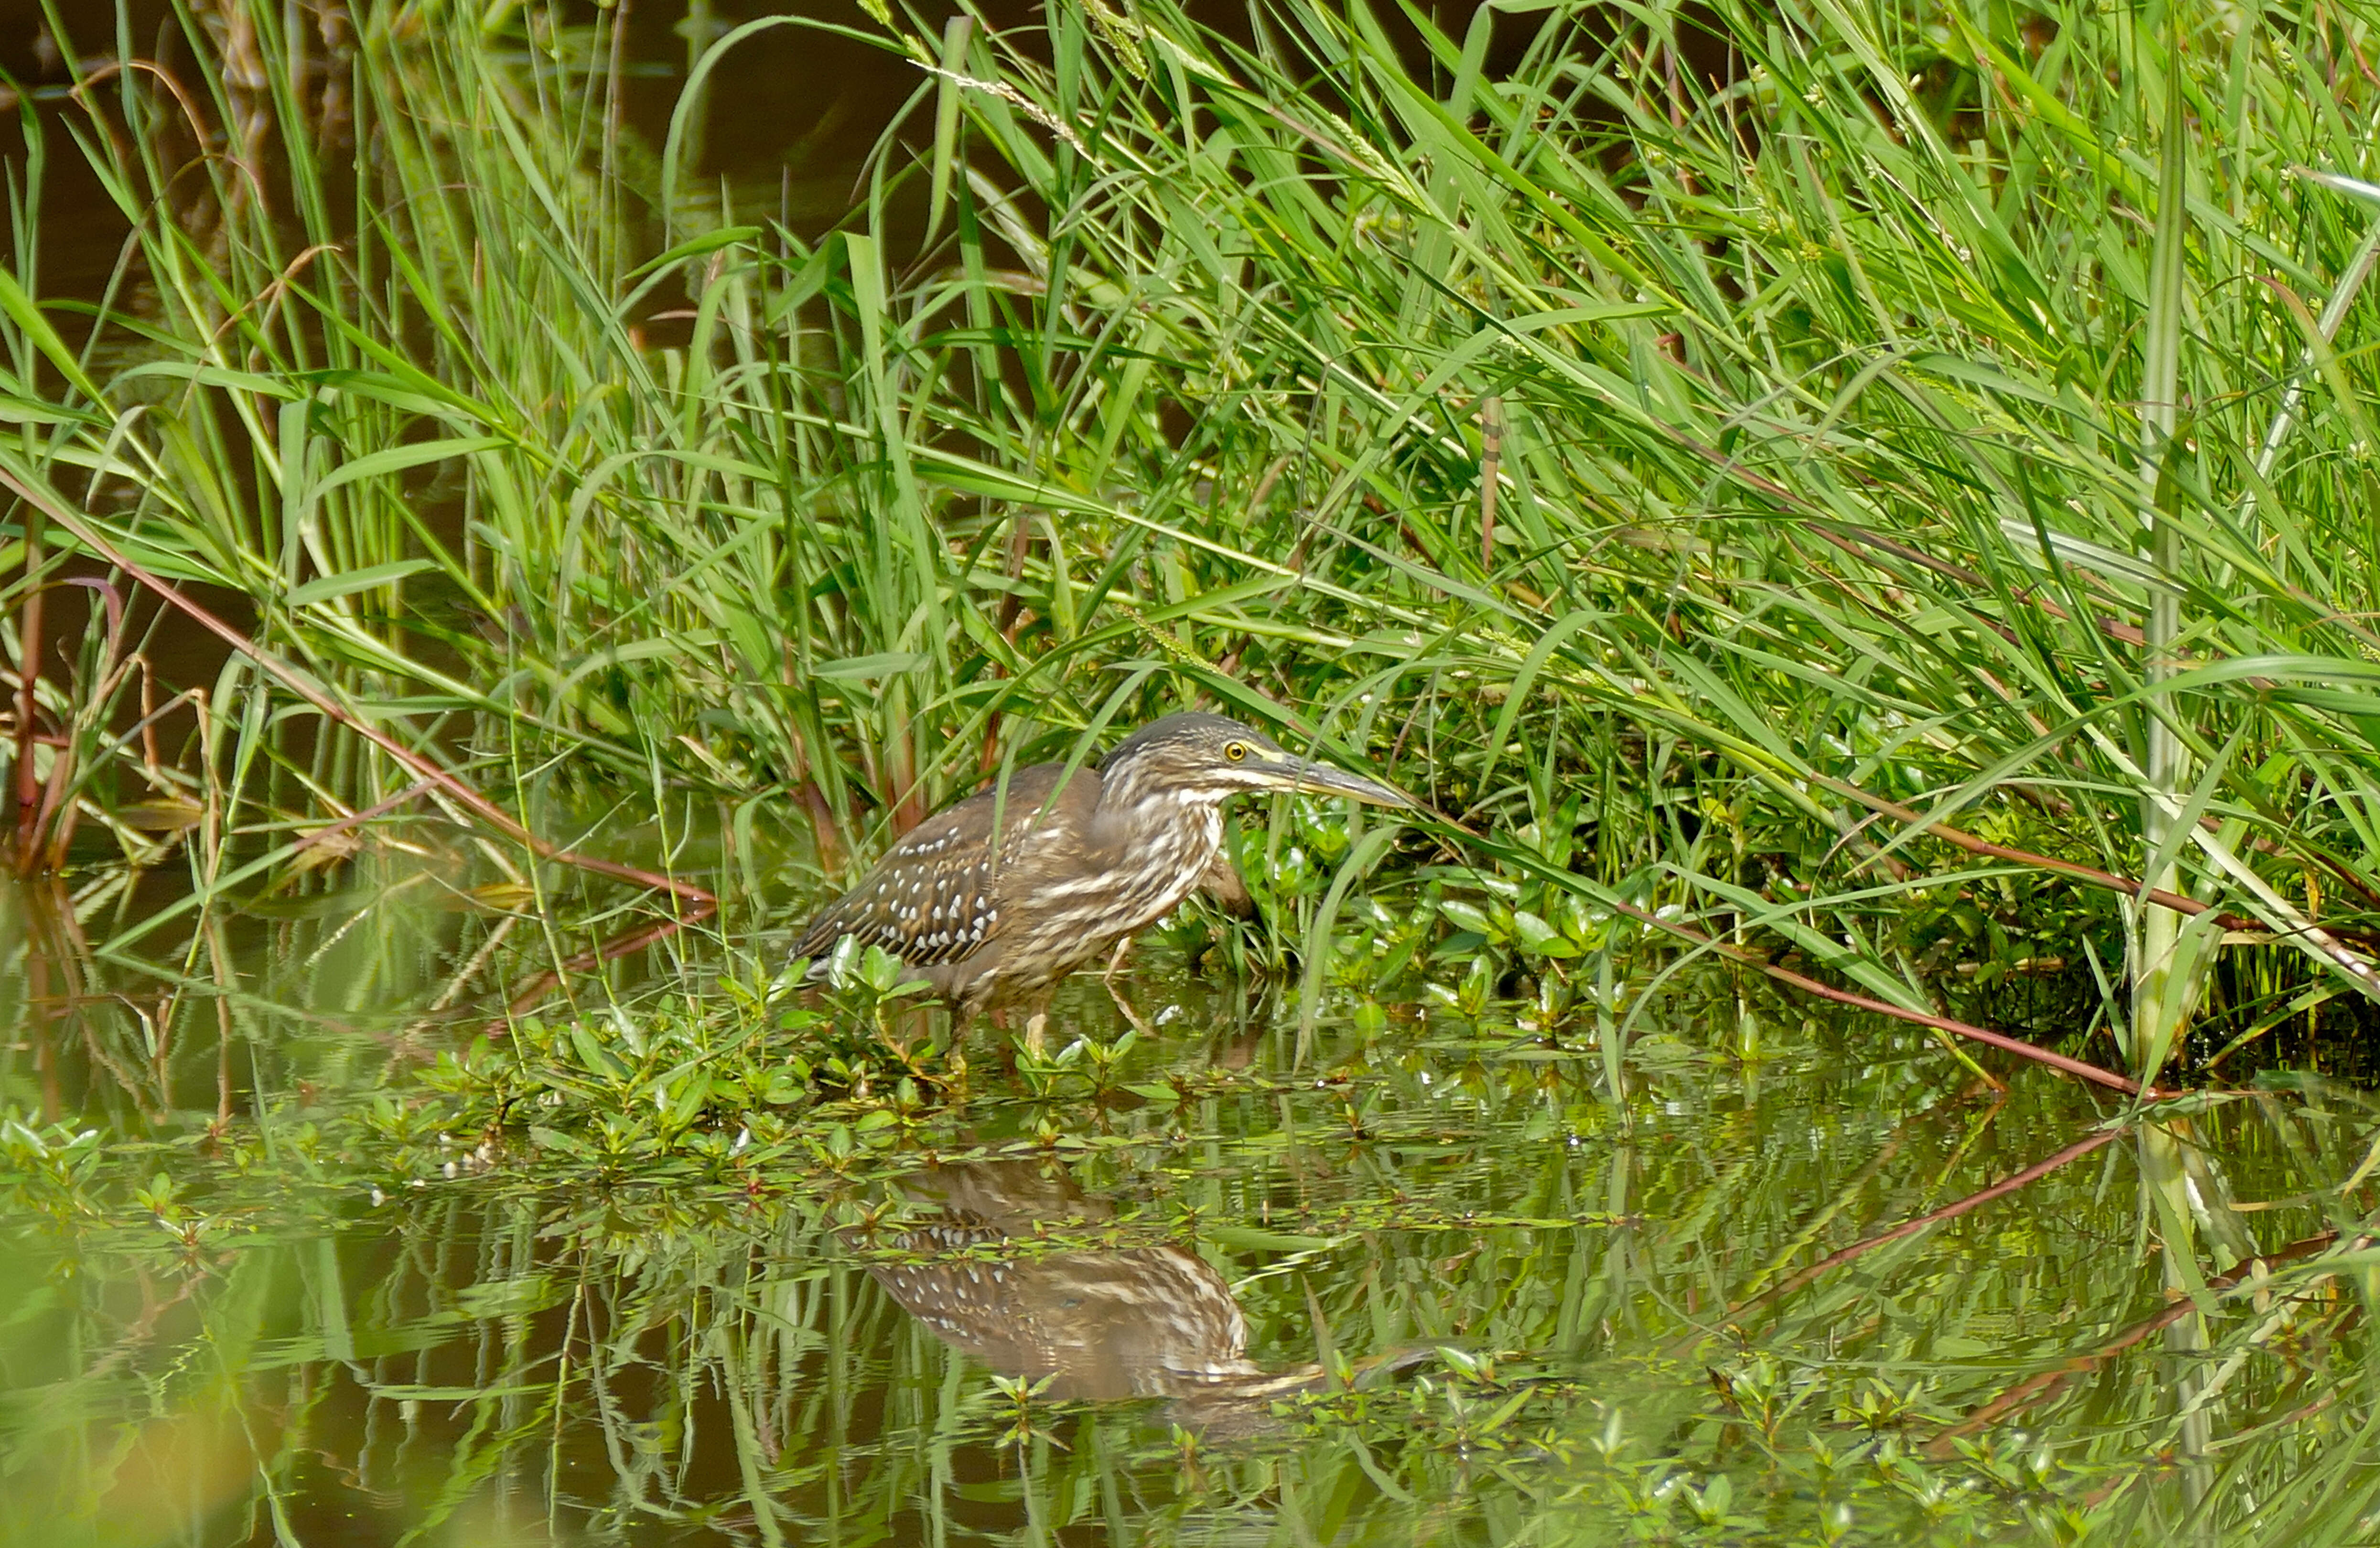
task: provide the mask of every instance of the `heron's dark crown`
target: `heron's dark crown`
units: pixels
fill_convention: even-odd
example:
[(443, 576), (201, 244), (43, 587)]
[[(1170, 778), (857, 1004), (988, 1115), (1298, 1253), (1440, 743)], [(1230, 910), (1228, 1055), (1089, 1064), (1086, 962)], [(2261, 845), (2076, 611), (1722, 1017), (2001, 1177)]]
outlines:
[(1141, 728), (1107, 754), (1099, 766), (1103, 775), (1130, 764), (1153, 759), (1158, 765), (1185, 768), (1227, 764), (1226, 749), (1235, 743), (1248, 749), (1281, 754), (1278, 744), (1252, 728), (1223, 716), (1201, 712), (1183, 712), (1161, 718)]
[(1317, 760), (1292, 756), (1266, 735), (1234, 720), (1208, 713), (1184, 712), (1157, 720), (1124, 740), (1099, 765), (1108, 802), (1214, 804), (1237, 792), (1301, 790), (1322, 794), (1342, 794), (1380, 804), (1407, 805), (1407, 798), (1393, 791)]
[(1185, 803), (1200, 806), (1220, 803), (1234, 793), (1281, 788), (1291, 782), (1283, 775), (1296, 763), (1268, 736), (1224, 716), (1200, 712), (1184, 712), (1164, 717), (1141, 728), (1111, 751), (1099, 765), (1106, 793), (1104, 804), (1144, 808), (1150, 816)]

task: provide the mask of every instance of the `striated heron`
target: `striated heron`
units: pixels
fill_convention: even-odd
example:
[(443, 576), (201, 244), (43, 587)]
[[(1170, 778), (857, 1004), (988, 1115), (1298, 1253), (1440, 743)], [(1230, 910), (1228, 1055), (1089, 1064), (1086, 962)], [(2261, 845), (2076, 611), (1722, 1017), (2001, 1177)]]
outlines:
[(1410, 806), (1408, 798), (1379, 782), (1291, 754), (1257, 731), (1220, 715), (1183, 712), (1152, 722), (1125, 740), (1094, 768), (1046, 763), (1024, 768), (920, 824), (902, 839), (865, 878), (810, 922), (794, 950), (823, 976), (823, 960), (845, 937), (885, 949), (965, 1017), (978, 1010), (1032, 1004), (1026, 1041), (1038, 1046), (1046, 996), (1061, 979), (1166, 914), (1204, 884), (1228, 899), (1246, 895), (1220, 849), (1222, 804), (1241, 792), (1308, 792), (1391, 806)]

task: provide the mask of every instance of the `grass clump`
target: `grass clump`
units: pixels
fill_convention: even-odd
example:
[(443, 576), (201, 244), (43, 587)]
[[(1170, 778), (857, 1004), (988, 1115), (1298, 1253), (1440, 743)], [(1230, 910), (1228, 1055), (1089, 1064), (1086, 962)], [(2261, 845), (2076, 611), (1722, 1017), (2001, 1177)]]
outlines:
[[(2370, 675), (2359, 359), (2371, 217), (2294, 168), (2358, 164), (2352, 22), (2176, 5), (2149, 13), (1882, 6), (1748, 10), (1484, 13), (1459, 37), (1419, 19), (1295, 5), (1236, 39), (1157, 4), (1109, 22), (1070, 11), (1024, 32), (892, 20), (879, 39), (922, 67), (910, 139), (887, 135), (847, 220), (797, 233), (747, 187), (697, 178), (688, 150), (727, 109), (697, 89), (663, 127), (599, 111), (607, 54), (540, 6), (505, 10), (492, 35), (407, 6), (357, 12), (335, 124), (318, 114), (320, 62), (270, 103), (221, 73), (200, 127), (141, 70), (96, 79), (44, 138), (77, 135), (135, 236), (96, 306), (14, 308), (15, 478), (168, 580), (212, 582), (256, 599), (259, 632), (293, 669), (337, 686), (341, 720), (390, 721), (528, 821), (757, 896), (835, 868), (1012, 758), (1058, 754), (1196, 695), (1376, 760), (1466, 824), (1465, 860), (1597, 907), (1639, 904), (1806, 962), (1908, 1011), (1939, 1007), (1952, 927), (1998, 953), (2098, 964), (2099, 1016), (2143, 1077), (2193, 1021), (2216, 955), (2273, 958), (2252, 1003), (2219, 974), (2232, 1035), (2369, 992), (2373, 748), (2353, 687)], [(146, 756), (75, 706), (126, 693), (121, 649), (34, 692), (75, 730), (23, 764), (57, 786), (51, 815), (164, 790), (267, 863), (296, 864), (301, 828), (404, 797), (419, 771), (297, 725), (321, 713), (241, 669), (186, 705), (188, 753)], [(183, 136), (246, 124), (274, 150), (267, 182), (217, 160), (207, 224), (160, 219)], [(85, 544), (35, 516), (17, 603)], [(2177, 975), (2143, 1032), (2122, 988), (2147, 954)], [(722, 79), (783, 18), (719, 37), (697, 76)], [(788, 817), (815, 828), (815, 852), (768, 842)], [(268, 28), (253, 44), (272, 68), (300, 56)], [(2197, 912), (2132, 902), (2148, 877)], [(1911, 939), (1912, 907), (1962, 915)]]

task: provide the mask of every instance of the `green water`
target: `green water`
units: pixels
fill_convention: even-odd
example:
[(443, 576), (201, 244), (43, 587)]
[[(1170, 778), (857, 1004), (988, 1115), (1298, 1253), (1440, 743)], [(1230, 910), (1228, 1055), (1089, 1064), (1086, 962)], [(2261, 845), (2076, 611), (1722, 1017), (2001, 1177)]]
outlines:
[[(2358, 1092), (2300, 1081), (2143, 1116), (2046, 1071), (2011, 1068), (2005, 1097), (1904, 1028), (1822, 1019), (1719, 977), (1686, 978), (1640, 1007), (1623, 1050), (1514, 1003), (1466, 1017), (1427, 992), (1404, 1004), (1340, 995), (1306, 1027), (1278, 990), (1148, 952), (1130, 993), (1159, 1033), (1135, 1041), (1094, 977), (1070, 985), (1056, 1021), (1072, 1051), (1012, 1070), (987, 1032), (952, 1087), (923, 1046), (908, 1076), (874, 1032), (735, 989), (731, 963), (694, 951), (545, 1007), (541, 1027), (485, 1040), (483, 1016), (424, 1015), (453, 915), (388, 908), (260, 925), (232, 997), (55, 956), (55, 932), (20, 906), (10, 917), (6, 1273), (0, 1279), (0, 1455), (9, 1541), (30, 1543), (2115, 1542), (2372, 1540), (2365, 1309), (2377, 1254), (2357, 1243), (2373, 1106)], [(2066, 1153), (2041, 1177), (1880, 1245), (1862, 1245)]]

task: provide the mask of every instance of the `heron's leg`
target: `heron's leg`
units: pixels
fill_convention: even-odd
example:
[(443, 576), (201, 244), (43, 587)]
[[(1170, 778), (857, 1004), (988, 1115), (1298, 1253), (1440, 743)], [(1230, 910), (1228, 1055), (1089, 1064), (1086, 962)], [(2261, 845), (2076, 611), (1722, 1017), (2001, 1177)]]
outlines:
[(1119, 987), (1111, 984), (1108, 986), (1113, 1001), (1127, 1020), (1138, 1033), (1145, 1036), (1153, 1037), (1157, 1034), (1153, 1024), (1138, 1011)]
[(947, 1089), (964, 1102), (968, 1070), (965, 1045), (978, 1013), (965, 1010), (953, 1003), (947, 1006), (946, 1045), (941, 1051), (942, 1070)]
[(1002, 1005), (988, 1007), (976, 1013), (996, 1034), (995, 1042), (1001, 1067), (1012, 1075), (1015, 1072), (1018, 1039), (1011, 1034), (1010, 1016), (1008, 1007)]
[(913, 1005), (893, 1013), (879, 1029), (887, 1047), (915, 1070), (917, 1050), (931, 1044), (931, 1029), (929, 1011), (924, 1006)]
[(1052, 983), (1034, 992), (1025, 1003), (1026, 1021), (1022, 1035), (1012, 1046), (1021, 1047), (1026, 1053), (1038, 1058), (1045, 1056), (1048, 1050), (1047, 1034), (1050, 1010), (1058, 986)]
[(1133, 1027), (1144, 1036), (1153, 1037), (1157, 1034), (1152, 1024), (1142, 1016), (1127, 998), (1117, 981), (1117, 974), (1131, 948), (1134, 937), (1127, 935), (1119, 938), (1111, 953), (1103, 976), (1103, 982), (1114, 1002)]

